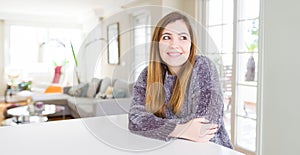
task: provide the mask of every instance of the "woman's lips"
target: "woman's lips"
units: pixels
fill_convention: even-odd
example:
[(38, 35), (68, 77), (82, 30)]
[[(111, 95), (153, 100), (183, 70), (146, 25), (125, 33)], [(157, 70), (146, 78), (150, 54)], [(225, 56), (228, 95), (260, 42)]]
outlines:
[(178, 52), (167, 52), (168, 55), (171, 56), (175, 57), (178, 56), (182, 55), (182, 53)]

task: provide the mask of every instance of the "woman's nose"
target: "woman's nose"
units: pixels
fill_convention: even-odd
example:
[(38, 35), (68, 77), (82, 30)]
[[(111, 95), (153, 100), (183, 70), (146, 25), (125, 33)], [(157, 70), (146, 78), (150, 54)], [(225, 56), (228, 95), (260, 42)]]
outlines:
[(170, 47), (171, 46), (172, 48), (176, 48), (179, 47), (179, 40), (177, 39), (172, 39)]

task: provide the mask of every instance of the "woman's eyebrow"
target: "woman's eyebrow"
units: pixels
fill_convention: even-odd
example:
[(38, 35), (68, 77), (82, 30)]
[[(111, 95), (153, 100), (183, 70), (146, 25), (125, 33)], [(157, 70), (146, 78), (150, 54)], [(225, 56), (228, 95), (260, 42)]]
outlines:
[(182, 33), (178, 33), (178, 35), (185, 35), (189, 36), (189, 34), (185, 32), (180, 32)]
[[(177, 34), (180, 35), (185, 35), (189, 36), (189, 34), (185, 32), (181, 32)], [(171, 33), (165, 32), (166, 33), (162, 33), (162, 35), (173, 35)]]
[(165, 32), (166, 33), (162, 33), (162, 35), (171, 35), (171, 33)]

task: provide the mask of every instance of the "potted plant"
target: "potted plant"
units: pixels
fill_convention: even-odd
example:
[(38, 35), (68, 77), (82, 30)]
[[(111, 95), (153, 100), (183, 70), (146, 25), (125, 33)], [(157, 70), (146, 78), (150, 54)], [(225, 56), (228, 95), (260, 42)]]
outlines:
[(77, 79), (78, 84), (82, 83), (80, 82), (80, 78), (77, 70), (78, 64), (78, 63), (74, 50), (72, 43), (73, 42), (70, 42), (72, 53), (75, 63), (75, 72)]

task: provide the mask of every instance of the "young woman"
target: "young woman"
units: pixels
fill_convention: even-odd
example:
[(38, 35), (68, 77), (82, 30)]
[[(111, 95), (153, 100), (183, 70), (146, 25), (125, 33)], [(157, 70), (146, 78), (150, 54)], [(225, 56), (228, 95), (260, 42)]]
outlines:
[(229, 138), (224, 126), (223, 117), (223, 99), (217, 71), (213, 63), (206, 56), (196, 56), (196, 41), (194, 33), (187, 17), (178, 12), (172, 12), (161, 19), (158, 23), (153, 33), (151, 45), (150, 59), (148, 67), (143, 70), (134, 86), (133, 95), (133, 100), (130, 108), (129, 117), (129, 130), (134, 133), (148, 137), (167, 141), (171, 139), (181, 138), (197, 142), (204, 142), (211, 141), (226, 147), (232, 148)]

